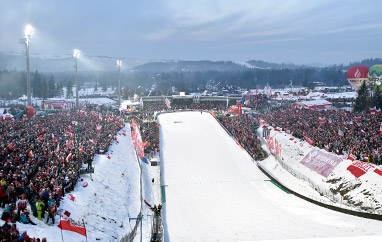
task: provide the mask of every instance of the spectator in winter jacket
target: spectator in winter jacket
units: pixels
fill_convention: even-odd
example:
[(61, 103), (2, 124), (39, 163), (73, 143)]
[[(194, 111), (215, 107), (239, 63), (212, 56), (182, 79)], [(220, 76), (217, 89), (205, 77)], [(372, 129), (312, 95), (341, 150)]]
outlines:
[(37, 225), (30, 219), (29, 214), (26, 210), (25, 212), (21, 212), (20, 217), (20, 222), (24, 224), (28, 224)]
[(36, 202), (37, 202), (35, 197), (33, 197), (30, 201), (31, 211), (32, 209), (33, 216), (37, 217), (38, 216), (37, 213)]
[(55, 222), (55, 218), (54, 217), (57, 211), (56, 203), (54, 202), (53, 201), (49, 207), (47, 219), (46, 223), (50, 222), (49, 221), (49, 218), (52, 218), (52, 224), (56, 223)]
[(7, 201), (6, 190), (5, 185), (1, 185), (0, 188), (0, 207), (4, 208), (6, 203), (7, 203)]
[(16, 203), (17, 211), (17, 217), (21, 216), (20, 215), (20, 211), (21, 211), (27, 208), (27, 200), (24, 198), (26, 197), (25, 194), (22, 194), (21, 196), (21, 200), (20, 198)]
[(43, 202), (39, 199), (37, 202), (36, 209), (37, 207), (37, 209), (38, 218), (41, 222), (42, 220), (44, 209), (44, 202)]

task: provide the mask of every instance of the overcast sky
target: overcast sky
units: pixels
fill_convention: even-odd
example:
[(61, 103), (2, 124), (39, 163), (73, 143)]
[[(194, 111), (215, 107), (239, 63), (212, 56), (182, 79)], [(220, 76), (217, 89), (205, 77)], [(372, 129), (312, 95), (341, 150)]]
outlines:
[(292, 0), (138, 0), (111, 0), (107, 1), (79, 0), (54, 1), (50, 0), (0, 0), (0, 51), (23, 52), (23, 47), (18, 40), (23, 37), (24, 26), (29, 23), (36, 28), (30, 47), (31, 54), (52, 55), (70, 55), (75, 47), (80, 49), (84, 55), (95, 55), (146, 60), (172, 59), (181, 60), (224, 60), (245, 61), (252, 59), (276, 62), (290, 62), (298, 64), (310, 64), (314, 63), (335, 64), (375, 57), (382, 57), (382, 1), (360, 0), (310, 0), (306, 1)]

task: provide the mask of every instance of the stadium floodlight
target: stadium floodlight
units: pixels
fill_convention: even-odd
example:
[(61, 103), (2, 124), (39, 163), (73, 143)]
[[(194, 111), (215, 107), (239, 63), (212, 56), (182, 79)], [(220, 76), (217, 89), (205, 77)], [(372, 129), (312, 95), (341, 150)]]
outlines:
[(73, 54), (73, 58), (78, 59), (80, 56), (81, 51), (77, 49), (74, 49)]
[(31, 96), (30, 77), (29, 58), (29, 49), (30, 39), (31, 39), (35, 29), (32, 25), (28, 24), (26, 26), (24, 31), (25, 37), (20, 40), (20, 43), (25, 45), (26, 51), (25, 55), (26, 53), (27, 69), (27, 105), (30, 106), (31, 106)]
[(80, 50), (76, 49), (74, 49), (73, 56), (75, 63), (75, 73), (76, 71), (75, 75), (76, 91), (76, 110), (80, 109), (79, 108), (78, 91), (78, 66), (77, 61), (78, 63), (78, 59), (80, 56)]
[(32, 25), (28, 24), (28, 26), (27, 24), (24, 31), (25, 35), (26, 44), (29, 45), (30, 39), (31, 39), (35, 29)]
[(119, 108), (121, 104), (121, 98), (120, 91), (121, 93), (120, 86), (120, 70), (122, 63), (122, 61), (121, 60), (117, 60), (116, 63), (116, 64), (118, 67), (118, 97), (119, 99), (118, 104)]

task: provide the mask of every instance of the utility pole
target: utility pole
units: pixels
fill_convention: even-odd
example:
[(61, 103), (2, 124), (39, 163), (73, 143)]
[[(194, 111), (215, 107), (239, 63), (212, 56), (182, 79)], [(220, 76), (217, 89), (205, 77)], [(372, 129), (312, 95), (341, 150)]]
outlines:
[(74, 49), (73, 56), (73, 57), (75, 61), (75, 75), (76, 91), (76, 110), (79, 110), (79, 106), (78, 91), (78, 59), (80, 55), (80, 50), (76, 49)]
[(26, 51), (25, 55), (26, 54), (27, 73), (27, 105), (30, 106), (31, 106), (31, 95), (30, 78), (30, 74), (29, 55), (29, 46), (30, 40), (32, 36), (34, 31), (34, 27), (33, 26), (28, 24), (29, 25), (26, 25), (24, 33), (25, 33), (25, 38), (21, 39), (20, 42), (20, 43), (25, 45)]
[(121, 104), (121, 97), (120, 93), (121, 95), (120, 80), (120, 70), (122, 63), (122, 61), (121, 60), (117, 60), (116, 64), (118, 67), (118, 101), (119, 99), (118, 104), (119, 108)]

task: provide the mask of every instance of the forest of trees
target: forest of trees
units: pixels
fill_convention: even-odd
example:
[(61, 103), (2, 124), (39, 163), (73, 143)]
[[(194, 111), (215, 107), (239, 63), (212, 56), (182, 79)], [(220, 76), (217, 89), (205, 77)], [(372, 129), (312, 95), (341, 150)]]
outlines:
[[(203, 92), (207, 83), (219, 83), (220, 86), (231, 86), (245, 88), (262, 88), (267, 85), (273, 88), (283, 88), (288, 87), (292, 80), (294, 86), (300, 86), (312, 88), (318, 81), (327, 86), (337, 86), (348, 85), (346, 78), (346, 71), (350, 66), (336, 65), (324, 68), (304, 66), (299, 66), (291, 64), (275, 64), (258, 61), (252, 61), (251, 64), (265, 67), (270, 65), (274, 68), (246, 68), (235, 63), (231, 62), (215, 62), (201, 61), (199, 62), (184, 62), (164, 64), (153, 63), (144, 65), (145, 66), (132, 71), (125, 71), (121, 73), (121, 87), (128, 87), (130, 93), (139, 88), (144, 91), (150, 89), (154, 84), (156, 87), (156, 95), (166, 95), (173, 86), (182, 91), (188, 92)], [(63, 87), (69, 88), (73, 88), (75, 80), (74, 72), (41, 73), (37, 72), (31, 73), (31, 81), (32, 95), (35, 97), (44, 98), (57, 97), (62, 96), (63, 91)], [(25, 71), (10, 70), (2, 70), (0, 73), (0, 98), (11, 99), (18, 98), (26, 94), (26, 75)], [(78, 80), (80, 88), (84, 82), (92, 82), (97, 83), (97, 89), (104, 90), (108, 87), (116, 88), (118, 85), (118, 75), (116, 71), (88, 71), (84, 72), (79, 72)], [(361, 64), (370, 66), (378, 62), (382, 62), (382, 59), (367, 59), (362, 61), (349, 64), (356, 65)], [(162, 71), (170, 67), (176, 69), (172, 71)], [(199, 65), (205, 66), (198, 70)], [(153, 67), (152, 71), (147, 67)], [(214, 68), (209, 71), (208, 68)]]
[[(0, 72), (0, 98), (5, 99), (13, 99), (21, 97), (27, 93), (27, 81), (26, 72), (13, 70), (13, 71), (4, 70)], [(55, 82), (53, 74), (41, 76), (39, 72), (35, 72), (30, 74), (31, 88), (31, 92), (33, 97), (46, 99), (46, 98), (50, 98), (60, 96), (63, 94), (63, 86), (62, 82)]]

